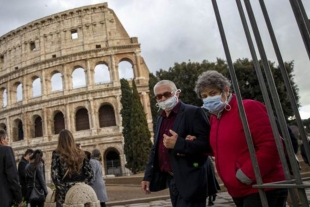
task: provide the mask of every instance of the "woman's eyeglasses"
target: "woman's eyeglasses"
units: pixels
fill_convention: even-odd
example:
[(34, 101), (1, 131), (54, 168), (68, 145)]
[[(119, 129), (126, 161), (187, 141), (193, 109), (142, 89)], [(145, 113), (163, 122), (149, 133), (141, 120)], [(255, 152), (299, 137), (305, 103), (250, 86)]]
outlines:
[(169, 92), (163, 92), (165, 93), (155, 95), (155, 99), (157, 100), (161, 100), (164, 95), (165, 98), (169, 98), (173, 95), (173, 91)]

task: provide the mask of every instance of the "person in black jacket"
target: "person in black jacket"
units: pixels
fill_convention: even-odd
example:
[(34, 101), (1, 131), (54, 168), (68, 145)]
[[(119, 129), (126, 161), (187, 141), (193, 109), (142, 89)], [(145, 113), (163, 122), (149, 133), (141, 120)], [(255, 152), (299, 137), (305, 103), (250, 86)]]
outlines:
[(18, 165), (18, 169), (19, 179), (22, 190), (22, 195), (25, 201), (28, 202), (26, 198), (27, 193), (26, 178), (25, 170), (26, 166), (29, 162), (29, 159), (32, 154), (33, 154), (33, 150), (31, 149), (27, 149), (25, 152)]
[[(147, 194), (164, 189), (169, 186), (171, 202), (173, 207), (205, 207), (208, 194), (208, 189), (207, 176), (205, 164), (207, 158), (204, 153), (210, 150), (209, 139), (210, 125), (206, 115), (202, 108), (186, 104), (178, 99), (181, 90), (177, 89), (174, 83), (168, 80), (163, 80), (154, 85), (154, 92), (157, 103), (157, 105), (162, 111), (157, 121), (154, 138), (154, 144), (151, 150), (141, 187), (143, 192)], [(186, 140), (186, 135), (192, 135), (196, 137), (195, 141)]]
[(43, 163), (44, 163), (42, 158), (44, 153), (40, 150), (35, 150), (31, 157), (30, 156), (30, 161), (27, 165), (25, 169), (26, 173), (27, 193), (26, 197), (29, 202), (31, 207), (43, 207), (44, 205), (44, 200), (42, 201), (33, 201), (29, 200), (29, 198), (34, 186), (39, 190), (44, 192), (45, 196), (46, 196), (48, 192), (47, 190), (44, 173), (44, 167)]
[(0, 130), (0, 193), (0, 200), (1, 204), (0, 205), (2, 207), (11, 207), (14, 203), (19, 205), (17, 206), (22, 206), (22, 199), (21, 188), (19, 184), (18, 175), (16, 166), (15, 157), (12, 148), (8, 146), (7, 138), (7, 134), (5, 130)]

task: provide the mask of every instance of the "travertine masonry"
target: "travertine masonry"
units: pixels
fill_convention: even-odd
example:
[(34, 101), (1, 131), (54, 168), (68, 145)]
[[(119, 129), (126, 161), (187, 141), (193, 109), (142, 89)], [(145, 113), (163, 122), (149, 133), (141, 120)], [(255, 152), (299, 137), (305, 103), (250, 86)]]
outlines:
[[(140, 55), (140, 45), (137, 38), (129, 36), (114, 12), (108, 7), (107, 3), (103, 3), (74, 9), (62, 12), (36, 20), (7, 33), (0, 38), (0, 128), (6, 129), (9, 135), (9, 143), (14, 149), (18, 160), (27, 148), (42, 149), (44, 153), (46, 176), (47, 181), (50, 182), (50, 170), (51, 152), (55, 149), (59, 132), (63, 127), (72, 131), (77, 142), (81, 143), (84, 150), (90, 151), (94, 148), (100, 149), (103, 155), (103, 167), (105, 173), (120, 174), (124, 173), (125, 158), (123, 152), (123, 142), (120, 111), (122, 107), (120, 101), (121, 97), (119, 63), (125, 61), (131, 64), (133, 77), (136, 82), (147, 117), (150, 130), (152, 130), (148, 87), (149, 71), (143, 59)], [(99, 75), (97, 66), (103, 67), (105, 74), (102, 80), (109, 76), (108, 81), (94, 82)], [(73, 73), (82, 71), (77, 80), (73, 80)], [(80, 86), (74, 88), (74, 84), (79, 83), (79, 79), (83, 80)]]

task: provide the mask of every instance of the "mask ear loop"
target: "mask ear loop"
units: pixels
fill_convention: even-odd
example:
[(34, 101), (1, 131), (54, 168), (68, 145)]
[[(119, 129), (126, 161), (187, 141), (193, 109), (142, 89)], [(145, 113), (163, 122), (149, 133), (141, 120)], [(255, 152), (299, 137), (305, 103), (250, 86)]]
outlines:
[(229, 103), (227, 102), (231, 100), (231, 94), (228, 94), (230, 95), (226, 98), (228, 99), (226, 100), (224, 109), (227, 111), (230, 111), (231, 109), (231, 107)]

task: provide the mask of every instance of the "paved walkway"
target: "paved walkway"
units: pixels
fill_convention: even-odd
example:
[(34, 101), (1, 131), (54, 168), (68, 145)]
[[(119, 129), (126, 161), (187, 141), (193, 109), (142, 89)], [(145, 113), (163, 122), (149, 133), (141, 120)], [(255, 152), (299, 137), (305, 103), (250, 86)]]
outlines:
[[(145, 202), (137, 200), (137, 202), (135, 203), (120, 205), (109, 205), (107, 206), (114, 207), (172, 207), (170, 200), (171, 199), (164, 199), (160, 200), (155, 200), (147, 202)], [(228, 207), (235, 206), (230, 196), (227, 192), (222, 192), (218, 193), (215, 201), (213, 207)], [(308, 201), (310, 201), (310, 189), (307, 189), (306, 191), (307, 193)]]

